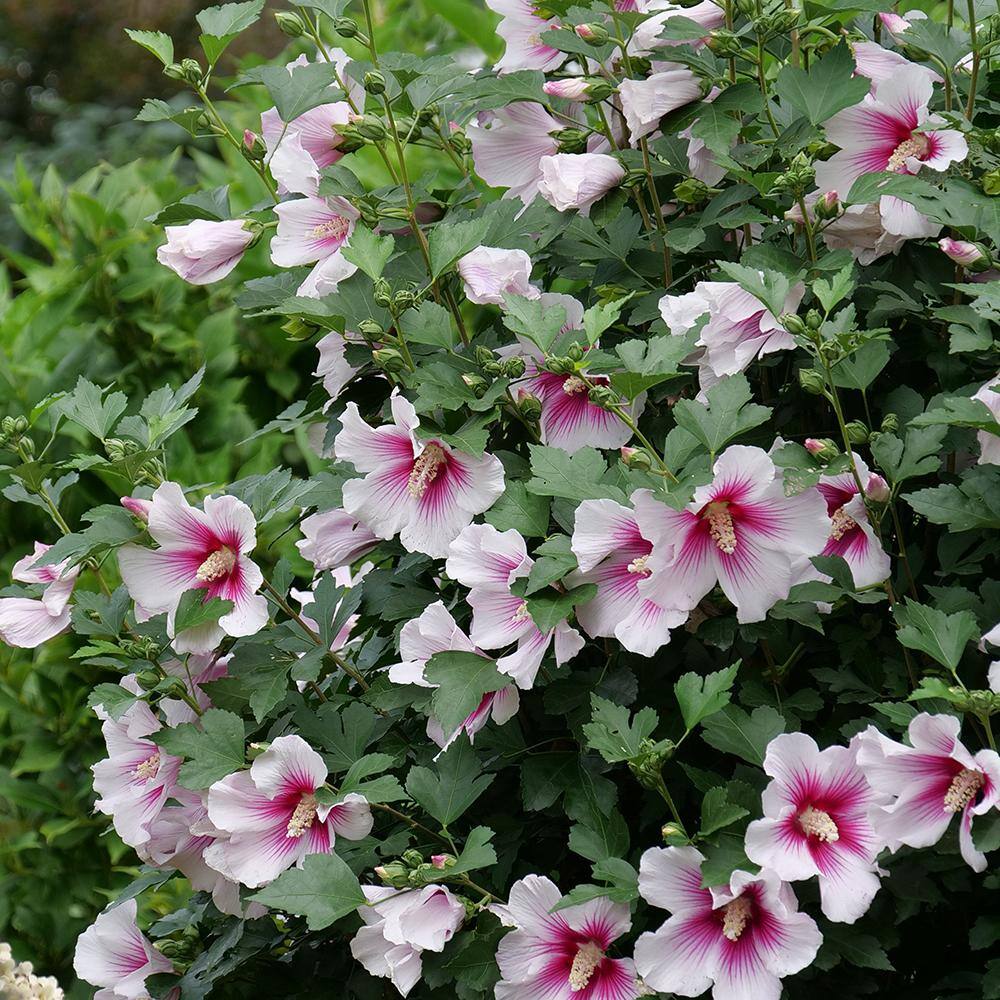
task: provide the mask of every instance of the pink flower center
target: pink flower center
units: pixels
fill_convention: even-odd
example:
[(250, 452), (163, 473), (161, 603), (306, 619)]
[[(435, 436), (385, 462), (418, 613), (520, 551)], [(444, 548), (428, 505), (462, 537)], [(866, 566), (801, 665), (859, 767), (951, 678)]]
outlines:
[(429, 486), (439, 474), (441, 467), (447, 463), (446, 453), (441, 446), (433, 442), (429, 442), (415, 461), (408, 479), (407, 489), (412, 497), (419, 498), (423, 496)]
[(314, 227), (312, 233), (314, 238), (321, 240), (334, 240), (341, 241), (345, 238), (350, 227), (350, 221), (339, 216), (334, 216), (333, 218)]
[(579, 376), (570, 376), (564, 380), (562, 386), (563, 392), (570, 395), (585, 393), (588, 387), (584, 381)]
[(602, 949), (594, 941), (589, 941), (580, 946), (573, 960), (570, 970), (568, 980), (571, 992), (577, 992), (582, 991), (588, 986), (595, 971), (605, 957)]
[(890, 155), (887, 165), (887, 171), (905, 172), (907, 159), (914, 157), (921, 160), (925, 159), (930, 149), (930, 142), (925, 135), (918, 133), (913, 133), (910, 137), (899, 144)]
[(290, 838), (301, 838), (315, 821), (317, 813), (317, 803), (315, 797), (311, 794), (304, 794), (296, 807), (287, 825), (286, 835)]
[(710, 535), (719, 549), (726, 554), (731, 554), (735, 552), (737, 545), (737, 540), (732, 516), (727, 501), (716, 501), (708, 504), (703, 516), (708, 522)]
[(955, 813), (962, 811), (973, 800), (985, 784), (985, 777), (983, 773), (972, 769), (964, 768), (954, 776), (945, 794), (943, 803), (945, 811)]
[(144, 781), (152, 780), (158, 773), (161, 761), (159, 751), (153, 753), (139, 764), (133, 772), (134, 776)]
[(797, 817), (798, 825), (807, 836), (813, 836), (823, 843), (839, 841), (839, 830), (833, 818), (825, 811), (809, 805)]
[(211, 582), (226, 576), (231, 573), (236, 563), (237, 557), (235, 552), (227, 546), (222, 546), (207, 557), (201, 564), (196, 572), (196, 578), (203, 582)]
[(841, 507), (836, 510), (832, 516), (832, 523), (830, 537), (836, 540), (842, 539), (844, 535), (858, 527), (858, 523)]
[(744, 931), (752, 916), (752, 902), (747, 896), (742, 895), (723, 906), (723, 918), (722, 933), (729, 940), (734, 942), (738, 940)]
[(652, 571), (647, 568), (648, 554), (632, 560), (627, 567), (628, 573), (644, 577), (650, 576)]

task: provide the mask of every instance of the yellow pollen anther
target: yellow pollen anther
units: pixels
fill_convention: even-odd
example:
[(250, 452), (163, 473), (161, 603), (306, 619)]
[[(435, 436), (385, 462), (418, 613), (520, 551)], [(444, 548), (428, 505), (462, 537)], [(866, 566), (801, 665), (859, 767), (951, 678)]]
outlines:
[(441, 446), (433, 442), (429, 442), (415, 461), (408, 480), (407, 489), (412, 497), (419, 498), (423, 496), (428, 487), (432, 483), (447, 460), (445, 451)]
[(592, 941), (584, 944), (579, 948), (574, 958), (570, 971), (568, 980), (571, 992), (579, 992), (586, 988), (590, 982), (594, 972), (600, 964), (604, 957), (604, 952)]
[(752, 910), (751, 900), (745, 895), (736, 898), (724, 906), (722, 934), (729, 940), (735, 942), (740, 938), (750, 919)]
[(732, 516), (729, 511), (727, 501), (710, 503), (703, 516), (707, 519), (709, 526), (709, 533), (719, 549), (726, 554), (731, 554), (735, 552), (737, 545), (737, 539)]
[(899, 172), (904, 170), (906, 166), (906, 160), (912, 156), (922, 160), (926, 155), (930, 146), (929, 140), (923, 135), (915, 132), (909, 139), (905, 140), (898, 145), (890, 156), (887, 165), (887, 171)]
[(287, 825), (286, 836), (292, 838), (301, 838), (314, 823), (317, 812), (317, 804), (313, 795), (304, 795), (296, 807)]
[(318, 225), (313, 228), (312, 233), (313, 237), (317, 239), (341, 239), (346, 236), (350, 226), (349, 220), (337, 216), (336, 217)]
[(527, 619), (530, 614), (528, 607), (527, 602), (522, 602), (513, 614), (512, 619), (515, 621), (522, 621)]
[(586, 392), (588, 387), (584, 381), (579, 376), (570, 376), (564, 380), (562, 387), (564, 393), (570, 395), (582, 393)]
[(798, 818), (799, 827), (808, 835), (815, 836), (820, 842), (835, 842), (839, 840), (839, 830), (834, 820), (826, 811), (809, 806), (799, 814)]
[(983, 773), (972, 769), (965, 768), (954, 776), (944, 796), (944, 811), (955, 813), (962, 811), (976, 796), (985, 784), (985, 777)]
[(199, 567), (196, 573), (196, 578), (203, 582), (211, 582), (227, 575), (232, 571), (236, 563), (237, 557), (235, 552), (227, 546), (223, 546), (209, 555)]
[(631, 574), (639, 575), (647, 578), (652, 572), (646, 567), (650, 555), (646, 555), (632, 560), (627, 567), (627, 571)]
[(136, 767), (133, 773), (135, 777), (148, 781), (156, 777), (160, 766), (160, 754), (155, 752)]
[(830, 537), (836, 540), (842, 539), (845, 534), (858, 527), (857, 522), (840, 507), (835, 512), (832, 516), (832, 524)]

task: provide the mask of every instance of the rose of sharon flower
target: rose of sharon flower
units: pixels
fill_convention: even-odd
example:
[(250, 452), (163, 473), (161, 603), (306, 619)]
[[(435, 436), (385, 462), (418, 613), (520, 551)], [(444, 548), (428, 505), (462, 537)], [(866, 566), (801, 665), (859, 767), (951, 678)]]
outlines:
[[(424, 687), (436, 687), (425, 678), (424, 669), (428, 660), (435, 654), (448, 651), (461, 651), (485, 656), (462, 631), (442, 602), (438, 601), (430, 605), (416, 618), (405, 623), (399, 634), (399, 650), (402, 661), (388, 667), (389, 679), (398, 684), (413, 684)], [(479, 705), (452, 734), (445, 734), (439, 721), (432, 717), (428, 718), (427, 735), (440, 747), (447, 748), (460, 732), (466, 732), (471, 741), (491, 717), (499, 725), (503, 725), (517, 713), (519, 706), (519, 696), (516, 686), (509, 685), (499, 690), (484, 694)]]
[(300, 525), (304, 538), (296, 543), (301, 555), (312, 564), (317, 572), (349, 565), (364, 555), (377, 545), (379, 540), (363, 522), (340, 508), (314, 514), (304, 519)]
[[(979, 464), (1000, 465), (1000, 436), (986, 430), (982, 430), (977, 433), (977, 440), (980, 447)], [(994, 420), (1000, 422), (1000, 392), (996, 391), (1000, 388), (1000, 375), (985, 384), (971, 397), (984, 403), (993, 415)]]
[(929, 67), (913, 63), (900, 54), (885, 48), (873, 41), (853, 42), (851, 47), (855, 60), (855, 73), (871, 80), (874, 87), (890, 79), (901, 70), (915, 68), (926, 74), (932, 83), (940, 83), (944, 80), (938, 73)]
[(504, 294), (514, 294), (534, 299), (540, 296), (539, 290), (530, 284), (531, 260), (524, 250), (510, 250), (481, 246), (459, 258), (457, 269), (463, 283), (466, 296), (472, 303), (504, 305)]
[(512, 885), (508, 904), (496, 904), (491, 907), (505, 925), (517, 929), (503, 937), (496, 955), (502, 978), (495, 988), (496, 1000), (526, 1000), (530, 997), (548, 1000), (633, 1000), (640, 994), (631, 960), (610, 958), (607, 953), (614, 941), (628, 931), (631, 924), (628, 906), (600, 898), (550, 913), (562, 897), (556, 885), (545, 876), (529, 875)]
[(103, 718), (102, 731), (109, 756), (92, 766), (94, 790), (99, 797), (95, 804), (96, 809), (111, 817), (116, 831), (126, 844), (136, 848), (150, 839), (149, 827), (159, 814), (174, 791), (180, 766), (180, 759), (167, 754), (147, 737), (161, 729), (161, 724), (145, 702), (138, 702), (128, 708), (117, 721), (108, 717), (100, 707), (97, 714)]
[(429, 885), (418, 890), (401, 892), (388, 887), (370, 886), (361, 887), (370, 905), (357, 908), (365, 924), (350, 942), (351, 953), (372, 976), (389, 979), (401, 996), (406, 997), (420, 979), (422, 972), (422, 951), (441, 952), (461, 926), (466, 916), (465, 907), (444, 885)]
[(718, 583), (737, 610), (739, 623), (762, 621), (775, 602), (786, 598), (797, 577), (802, 558), (820, 554), (832, 529), (822, 495), (812, 488), (787, 498), (771, 458), (760, 448), (736, 445), (727, 448), (713, 466), (714, 482), (696, 489), (693, 500), (680, 512), (658, 501), (649, 490), (638, 490), (632, 498), (642, 535), (654, 543), (646, 565), (652, 575), (639, 583), (639, 590), (664, 607), (691, 609)]
[(857, 759), (873, 789), (888, 800), (871, 815), (875, 830), (893, 853), (901, 846), (928, 847), (939, 841), (955, 816), (959, 815), (959, 844), (962, 857), (977, 873), (986, 869), (986, 856), (974, 847), (971, 830), (974, 817), (988, 812), (1000, 803), (1000, 756), (989, 748), (972, 755), (959, 740), (961, 721), (953, 716), (922, 713), (911, 720), (908, 729), (910, 746), (893, 741), (871, 726), (860, 735)]
[(690, 69), (672, 64), (664, 64), (672, 67), (662, 72), (657, 72), (642, 80), (625, 79), (620, 83), (619, 92), (621, 106), (631, 138), (631, 144), (636, 145), (640, 139), (657, 130), (662, 116), (701, 97), (702, 89), (700, 82)]
[(0, 639), (9, 646), (28, 649), (35, 648), (67, 629), (71, 618), (69, 602), (79, 571), (79, 567), (69, 568), (68, 562), (35, 566), (49, 549), (49, 545), (36, 541), (32, 552), (16, 562), (12, 570), (12, 579), (31, 584), (46, 584), (40, 599), (14, 597), (0, 599)]
[[(721, 378), (744, 371), (754, 360), (766, 354), (795, 348), (795, 341), (778, 320), (758, 299), (733, 282), (698, 282), (694, 291), (680, 295), (664, 295), (659, 302), (660, 313), (673, 336), (686, 336), (704, 315), (708, 317), (701, 329), (696, 344), (702, 351), (691, 360), (698, 360), (700, 389), (703, 393)], [(783, 312), (795, 313), (804, 294), (804, 285), (800, 282), (791, 289), (786, 297)]]
[[(816, 184), (820, 191), (849, 192), (854, 181), (866, 173), (887, 171), (914, 175), (924, 166), (940, 171), (966, 158), (968, 151), (966, 140), (959, 131), (941, 128), (943, 121), (929, 113), (928, 107), (933, 91), (933, 83), (919, 67), (904, 67), (888, 79), (874, 87), (874, 92), (857, 105), (839, 112), (825, 124), (827, 138), (842, 148), (832, 158), (816, 165)], [(898, 198), (886, 195), (879, 202), (883, 226), (891, 233), (908, 237), (926, 236), (927, 221), (914, 207)]]
[(557, 154), (543, 157), (539, 164), (542, 176), (538, 186), (538, 193), (559, 211), (577, 209), (581, 215), (588, 216), (592, 206), (612, 189), (618, 186), (625, 175), (625, 170), (615, 157), (604, 153)]
[(745, 853), (750, 860), (789, 882), (818, 876), (822, 911), (829, 920), (853, 923), (867, 911), (880, 886), (876, 857), (882, 845), (868, 817), (876, 798), (856, 760), (857, 740), (848, 747), (832, 746), (820, 751), (813, 739), (802, 732), (778, 735), (769, 743), (763, 767), (772, 780), (762, 795), (764, 818), (750, 823), (746, 835)]
[(350, 334), (343, 335), (333, 330), (320, 339), (316, 345), (319, 355), (319, 361), (313, 374), (321, 378), (325, 390), (330, 398), (324, 407), (324, 413), (340, 395), (360, 369), (353, 366), (346, 361), (346, 349), (348, 342), (354, 342), (354, 335)]
[(414, 434), (420, 423), (413, 405), (395, 389), (391, 398), (392, 424), (372, 428), (362, 419), (354, 402), (349, 402), (342, 418), (342, 429), (334, 442), (336, 458), (352, 463), (365, 478), (349, 480), (342, 489), (345, 510), (362, 517), (375, 535), (388, 539), (398, 533), (404, 548), (436, 557), (445, 556), (452, 541), (474, 516), (488, 509), (504, 490), (504, 472), (500, 460), (490, 454), (478, 457), (458, 451), (439, 439), (420, 439)]
[(798, 911), (794, 892), (774, 872), (765, 870), (756, 876), (737, 869), (726, 887), (701, 888), (703, 855), (692, 846), (647, 849), (640, 861), (639, 892), (646, 901), (673, 914), (657, 931), (642, 934), (635, 945), (635, 967), (645, 983), (657, 991), (688, 997), (698, 996), (712, 986), (714, 1000), (780, 1000), (782, 978), (805, 969), (815, 958), (823, 938), (812, 918)]
[[(725, 24), (725, 11), (712, 0), (705, 0), (687, 8), (664, 0), (634, 1), (634, 8), (647, 13), (657, 12), (637, 25), (628, 44), (628, 53), (637, 56), (648, 56), (658, 49), (685, 44), (693, 44), (696, 48), (703, 45), (711, 31)], [(694, 21), (706, 29), (706, 38), (690, 42), (660, 38), (667, 21), (678, 16)]]
[(252, 889), (266, 884), (310, 854), (331, 853), (336, 835), (352, 840), (361, 840), (370, 833), (373, 823), (370, 808), (363, 796), (352, 793), (336, 806), (318, 804), (315, 793), (324, 783), (329, 772), (321, 756), (296, 734), (275, 738), (268, 750), (255, 759), (250, 768), (222, 779), (209, 787), (207, 808), (209, 820), (229, 837), (204, 850), (205, 862), (223, 875)]
[(166, 243), (157, 249), (157, 260), (172, 270), (187, 282), (197, 285), (208, 284), (222, 279), (236, 267), (254, 236), (241, 219), (221, 221), (196, 220), (182, 226), (165, 226)]
[(496, 32), (506, 43), (504, 55), (495, 65), (495, 69), (501, 73), (523, 70), (536, 70), (547, 71), (556, 68), (566, 57), (565, 53), (545, 44), (543, 40), (544, 34), (550, 27), (558, 27), (558, 21), (541, 18), (535, 12), (537, 4), (529, 0), (487, 0), (487, 6), (502, 17)]
[(470, 525), (461, 532), (450, 547), (446, 567), (447, 575), (470, 589), (467, 600), (473, 611), (471, 640), (483, 649), (500, 649), (517, 642), (517, 650), (497, 659), (497, 670), (512, 677), (520, 688), (526, 690), (532, 687), (545, 654), (554, 640), (556, 663), (561, 664), (573, 658), (584, 645), (583, 637), (564, 620), (547, 632), (540, 631), (531, 617), (525, 599), (512, 592), (511, 585), (516, 579), (529, 576), (534, 561), (528, 556), (524, 540), (514, 528), (501, 532), (491, 525)]
[(140, 1000), (149, 996), (144, 983), (151, 975), (173, 972), (173, 964), (152, 946), (148, 939), (140, 932), (136, 922), (137, 903), (135, 899), (129, 899), (104, 911), (78, 939), (74, 956), (74, 970), (79, 978), (101, 988), (95, 995), (94, 1000)]
[(580, 568), (566, 580), (573, 586), (593, 582), (598, 588), (595, 598), (577, 608), (577, 620), (590, 637), (616, 637), (627, 650), (649, 656), (670, 640), (670, 630), (683, 624), (688, 616), (686, 611), (662, 607), (640, 592), (638, 584), (652, 573), (646, 566), (653, 546), (642, 534), (633, 511), (611, 500), (585, 500), (577, 507), (571, 547)]
[(356, 266), (342, 258), (340, 251), (347, 242), (359, 214), (344, 198), (323, 199), (311, 197), (281, 203), (273, 207), (279, 221), (270, 245), (271, 259), (279, 267), (293, 267), (305, 264), (316, 264), (313, 270), (297, 291), (307, 297), (319, 297), (335, 290), (338, 282), (354, 273)]
[[(262, 572), (247, 555), (256, 546), (256, 521), (248, 505), (232, 496), (206, 497), (202, 511), (189, 505), (177, 483), (163, 482), (154, 493), (148, 515), (148, 532), (160, 548), (148, 549), (129, 543), (117, 552), (122, 579), (134, 601), (152, 615), (167, 612), (169, 632), (177, 652), (208, 652), (216, 648), (224, 635), (245, 636), (257, 633), (267, 621), (267, 603), (257, 592), (263, 581)], [(206, 591), (206, 599), (217, 597), (233, 602), (234, 607), (216, 622), (192, 628), (174, 636), (174, 616), (183, 593), (194, 588)]]

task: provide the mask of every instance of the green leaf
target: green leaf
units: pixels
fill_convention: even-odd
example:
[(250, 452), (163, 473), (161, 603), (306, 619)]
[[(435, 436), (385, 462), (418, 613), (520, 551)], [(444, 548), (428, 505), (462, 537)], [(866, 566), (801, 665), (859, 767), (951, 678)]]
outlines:
[(587, 499), (609, 498), (624, 502), (626, 497), (620, 489), (602, 481), (608, 469), (603, 456), (593, 448), (583, 448), (571, 455), (559, 448), (537, 445), (529, 445), (533, 477), (528, 484), (528, 490), (540, 495), (558, 497), (579, 501)]
[(227, 673), (228, 677), (238, 681), (242, 692), (249, 696), (249, 704), (256, 721), (260, 722), (282, 701), (288, 690), (290, 669), (295, 661), (290, 655), (284, 653), (269, 642), (247, 642), (243, 641), (234, 647)]
[(536, 595), (525, 597), (529, 614), (540, 632), (547, 633), (556, 628), (571, 612), (576, 606), (592, 599), (598, 590), (595, 584), (588, 583), (576, 587), (566, 592), (547, 591)]
[(378, 716), (370, 707), (357, 700), (340, 709), (331, 703), (321, 705), (313, 716), (296, 714), (296, 720), (304, 738), (325, 750), (328, 766), (335, 773), (347, 770), (364, 755), (366, 748), (375, 740), (378, 728)]
[(577, 567), (577, 560), (571, 548), (571, 540), (568, 535), (558, 534), (552, 536), (536, 548), (537, 557), (529, 573), (525, 594), (530, 595), (562, 579)]
[(243, 721), (233, 713), (217, 709), (208, 709), (196, 723), (187, 723), (172, 729), (162, 729), (148, 737), (172, 755), (187, 758), (179, 772), (179, 784), (188, 789), (203, 789), (243, 767), (245, 748), (245, 730)]
[(488, 15), (474, 0), (425, 0), (429, 9), (452, 25), (460, 34), (464, 36), (492, 59), (499, 55), (498, 37), (495, 31), (496, 20), (491, 11)]
[(855, 285), (854, 270), (854, 261), (850, 261), (828, 281), (823, 279), (815, 281), (812, 287), (814, 292), (826, 311), (830, 312), (845, 298), (850, 294)]
[(130, 39), (151, 53), (165, 66), (174, 62), (174, 49), (172, 39), (163, 32), (132, 29), (126, 28), (125, 32)]
[(252, 899), (269, 907), (306, 918), (310, 931), (322, 930), (366, 904), (366, 898), (356, 877), (343, 859), (334, 853), (306, 855), (301, 868), (293, 868), (283, 873), (272, 883), (253, 895)]
[(571, 827), (568, 845), (572, 851), (594, 862), (599, 862), (614, 858), (619, 858), (628, 851), (629, 843), (628, 828), (622, 816), (616, 809), (612, 809), (608, 814), (602, 817), (600, 823), (588, 822), (578, 822)]
[(219, 37), (238, 34), (257, 21), (264, 7), (264, 0), (248, 0), (248, 2), (234, 3), (205, 8), (196, 15), (196, 20), (203, 33)]
[(508, 481), (505, 491), (498, 501), (485, 515), (485, 521), (501, 531), (513, 528), (526, 537), (543, 537), (548, 533), (550, 510), (550, 500), (546, 497), (529, 491), (522, 481)]
[(475, 653), (456, 651), (444, 651), (433, 655), (427, 662), (424, 673), (428, 683), (438, 685), (431, 698), (433, 714), (446, 734), (452, 734), (480, 704), (485, 694), (500, 690), (510, 684), (510, 677), (499, 673), (493, 660)]
[(86, 704), (93, 709), (99, 706), (115, 721), (139, 700), (129, 691), (117, 684), (109, 683), (103, 683), (96, 686), (90, 693)]
[(483, 774), (480, 763), (467, 736), (463, 732), (437, 760), (434, 768), (419, 766), (412, 767), (406, 779), (406, 789), (416, 802), (443, 825), (447, 826), (465, 813), (492, 783), (495, 776)]
[(894, 613), (899, 629), (896, 636), (904, 646), (925, 652), (939, 663), (953, 671), (957, 668), (968, 642), (979, 638), (980, 631), (976, 618), (969, 610), (948, 614), (935, 608), (915, 602), (907, 598), (902, 606), (896, 604)]
[(337, 85), (337, 68), (331, 63), (313, 63), (295, 67), (290, 71), (283, 66), (270, 66), (260, 69), (254, 82), (262, 82), (267, 89), (283, 122), (290, 122), (316, 107), (342, 99), (343, 93)]
[(462, 851), (456, 860), (456, 864), (446, 870), (449, 875), (457, 875), (478, 869), (490, 867), (496, 864), (497, 860), (496, 851), (490, 842), (494, 836), (494, 831), (486, 827), (475, 827), (468, 835)]
[(503, 324), (511, 331), (530, 340), (544, 353), (550, 353), (556, 341), (560, 336), (567, 319), (565, 307), (558, 304), (545, 304), (539, 299), (532, 300), (518, 295), (504, 294), (505, 308), (502, 315)]
[(728, 801), (726, 789), (720, 786), (711, 789), (705, 795), (702, 801), (701, 810), (700, 835), (706, 837), (736, 822), (749, 814), (748, 810), (738, 805)]
[(175, 634), (210, 623), (217, 623), (220, 617), (230, 612), (234, 606), (234, 602), (217, 597), (206, 598), (206, 591), (202, 589), (194, 589), (183, 592), (174, 617), (174, 626)]
[(851, 964), (859, 967), (887, 971), (895, 971), (883, 947), (873, 935), (861, 933), (852, 926), (831, 922), (824, 926), (824, 952), (827, 948)]
[(787, 275), (779, 271), (761, 270), (732, 262), (720, 261), (719, 266), (722, 271), (739, 284), (741, 288), (759, 301), (776, 317), (780, 316), (785, 309), (785, 303), (799, 275)]
[(740, 660), (732, 665), (702, 677), (692, 672), (684, 675), (674, 684), (674, 692), (682, 713), (686, 729), (690, 731), (704, 719), (719, 711), (730, 703), (731, 691), (740, 666)]
[(80, 375), (72, 394), (65, 397), (56, 404), (55, 408), (69, 419), (75, 422), (103, 441), (126, 408), (128, 401), (123, 392), (112, 392), (104, 399), (104, 391)]
[(341, 251), (343, 257), (356, 265), (374, 281), (381, 277), (383, 271), (394, 250), (395, 240), (391, 235), (378, 236), (362, 223), (358, 222), (351, 233), (347, 244)]
[(451, 315), (448, 310), (427, 298), (417, 308), (408, 310), (402, 314), (399, 321), (404, 338), (410, 344), (422, 344), (447, 350), (455, 346), (458, 340)]
[(772, 739), (785, 731), (785, 719), (769, 706), (757, 707), (750, 716), (742, 709), (730, 704), (704, 721), (702, 736), (706, 743), (724, 753), (732, 753), (757, 766), (762, 766), (767, 746)]
[(905, 495), (904, 498), (913, 509), (935, 524), (946, 524), (954, 532), (978, 529), (994, 530), (1000, 527), (1000, 486), (993, 471), (979, 467), (967, 473), (959, 484), (944, 484)]
[(427, 238), (432, 277), (437, 277), (446, 270), (457, 260), (472, 250), (482, 245), (482, 240), (489, 228), (489, 221), (482, 218), (462, 222), (440, 223), (431, 230)]
[(659, 723), (659, 717), (652, 708), (643, 707), (632, 718), (629, 709), (592, 694), (591, 698), (592, 721), (582, 727), (589, 746), (598, 751), (610, 764), (640, 757), (642, 751), (642, 742), (651, 736)]
[(892, 434), (881, 434), (872, 437), (871, 448), (874, 458), (893, 484), (934, 472), (941, 466), (939, 455), (947, 428), (939, 425), (927, 427), (907, 427), (904, 441)]
[(941, 401), (941, 405), (915, 417), (909, 423), (909, 427), (920, 427), (942, 425), (966, 427), (987, 432), (996, 435), (1000, 435), (1000, 425), (986, 404), (980, 400), (964, 397), (947, 397)]
[(749, 383), (743, 374), (727, 377), (707, 391), (708, 406), (695, 400), (681, 400), (675, 405), (673, 413), (677, 424), (703, 443), (714, 458), (726, 443), (766, 421), (772, 413), (771, 408), (750, 402), (752, 394)]
[(842, 41), (820, 59), (811, 61), (808, 71), (787, 64), (779, 74), (775, 83), (775, 91), (783, 105), (792, 107), (808, 117), (813, 125), (821, 124), (843, 109), (860, 103), (870, 90), (870, 82), (864, 77), (855, 75), (855, 61), (848, 44)]

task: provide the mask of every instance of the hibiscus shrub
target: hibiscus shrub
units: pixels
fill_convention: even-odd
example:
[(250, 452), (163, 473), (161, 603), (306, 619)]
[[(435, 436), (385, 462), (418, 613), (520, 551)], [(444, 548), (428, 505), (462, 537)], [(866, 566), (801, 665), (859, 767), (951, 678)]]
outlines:
[[(93, 766), (95, 806), (146, 867), (78, 940), (75, 970), (105, 998), (301, 996), (621, 1000), (656, 994), (746, 1000), (872, 994), (1000, 998), (999, 928), (987, 853), (1000, 847), (1000, 765), (990, 721), (1000, 704), (996, 528), (1000, 528), (1000, 406), (993, 324), (1000, 314), (992, 255), (1000, 238), (993, 15), (899, 16), (885, 2), (780, 4), (493, 0), (505, 52), (492, 70), (467, 58), (382, 51), (377, 10), (313, 0), (275, 14), (295, 48), (273, 65), (251, 59), (228, 79), (217, 68), (229, 42), (262, 14), (263, 0), (199, 12), (203, 59), (176, 63), (168, 36), (136, 28), (130, 36), (192, 90), (192, 108), (147, 101), (141, 120), (174, 122), (255, 172), (258, 201), (235, 213), (226, 186), (193, 192), (161, 212), (160, 262), (194, 285), (225, 281), (250, 248), (266, 245), (272, 267), (236, 292), (247, 322), (281, 322), (292, 348), (315, 359), (317, 386), (260, 429), (288, 443), (261, 471), (223, 482), (178, 454), (176, 431), (197, 443), (200, 372), (139, 398), (89, 381), (3, 422), (11, 499), (50, 515), (49, 534), (24, 545), (0, 605), (0, 637), (29, 650), (69, 630), (92, 676), (108, 754)], [(116, 492), (70, 521), (71, 470)], [(67, 426), (89, 452), (65, 462), (46, 456), (49, 440)], [(144, 891), (190, 885), (179, 909)]]

